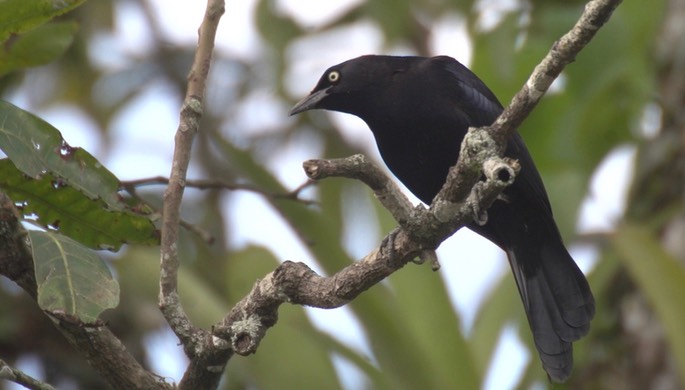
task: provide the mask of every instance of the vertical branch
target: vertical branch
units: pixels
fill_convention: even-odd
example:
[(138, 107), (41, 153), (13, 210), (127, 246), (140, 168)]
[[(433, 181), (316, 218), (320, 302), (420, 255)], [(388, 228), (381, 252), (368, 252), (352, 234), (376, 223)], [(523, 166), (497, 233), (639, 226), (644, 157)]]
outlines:
[(180, 115), (180, 121), (175, 137), (175, 147), (170, 175), (169, 184), (164, 194), (161, 242), (161, 264), (159, 306), (167, 322), (183, 344), (186, 351), (192, 351), (198, 331), (194, 329), (181, 305), (177, 289), (179, 261), (177, 244), (180, 218), (180, 211), (193, 140), (199, 129), (199, 123), (202, 115), (206, 81), (209, 71), (218, 23), (224, 12), (224, 0), (208, 0), (207, 8), (199, 32), (198, 45), (188, 79), (187, 91)]

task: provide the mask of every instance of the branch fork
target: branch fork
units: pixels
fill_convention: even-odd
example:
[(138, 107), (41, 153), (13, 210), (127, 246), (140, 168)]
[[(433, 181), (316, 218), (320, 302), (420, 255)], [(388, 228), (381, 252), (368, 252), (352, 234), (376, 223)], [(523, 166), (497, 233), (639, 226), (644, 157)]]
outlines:
[[(509, 105), (491, 127), (470, 130), (463, 144), (459, 162), (450, 171), (447, 182), (429, 208), (413, 207), (394, 182), (361, 154), (338, 160), (311, 160), (304, 163), (305, 172), (311, 179), (320, 180), (329, 177), (347, 177), (361, 180), (373, 190), (379, 200), (392, 214), (400, 226), (380, 246), (360, 260), (329, 277), (319, 276), (303, 263), (287, 261), (255, 284), (254, 288), (210, 331), (197, 328), (191, 322), (181, 306), (177, 290), (177, 273), (180, 263), (176, 246), (180, 209), (193, 137), (198, 130), (205, 88), (218, 21), (224, 10), (224, 1), (209, 0), (199, 39), (195, 60), (188, 79), (188, 90), (176, 137), (176, 150), (164, 203), (160, 287), (160, 309), (182, 343), (191, 362), (177, 388), (217, 388), (225, 367), (234, 352), (243, 355), (254, 353), (269, 327), (277, 322), (279, 305), (285, 302), (323, 308), (332, 308), (344, 305), (418, 256), (436, 265), (434, 249), (459, 228), (473, 221), (484, 222), (484, 212), (514, 180), (520, 168), (517, 162), (501, 157), (508, 138), (515, 132), (565, 66), (570, 63), (608, 19), (622, 0), (591, 0), (575, 27), (556, 43)], [(139, 365), (106, 326), (90, 328), (60, 320), (56, 326), (75, 347), (80, 349), (94, 368), (113, 385), (129, 388), (168, 388), (173, 387)], [(25, 249), (12, 201), (0, 194), (0, 257), (7, 260), (0, 262), (0, 273), (15, 281), (35, 299), (37, 288), (30, 255)], [(6, 367), (0, 367), (1, 375), (15, 377), (17, 373)]]
[[(481, 217), (504, 189), (513, 182), (520, 168), (516, 160), (499, 158), (497, 152), (504, 149), (495, 142), (478, 142), (484, 137), (489, 139), (485, 129), (477, 129), (468, 133), (465, 144), (473, 153), (464, 153), (452, 171), (456, 171), (429, 208), (413, 206), (395, 183), (379, 168), (362, 155), (355, 155), (347, 158), (331, 160), (308, 160), (303, 165), (305, 172), (312, 181), (332, 177), (342, 177), (358, 179), (368, 185), (380, 201), (393, 215), (401, 226), (384, 238), (383, 243), (362, 259), (346, 267), (330, 277), (320, 276), (303, 263), (286, 261), (263, 279), (258, 281), (252, 289), (213, 330), (213, 335), (229, 342), (231, 350), (243, 356), (255, 352), (267, 329), (276, 323), (278, 309), (281, 304), (288, 303), (327, 309), (340, 307), (416, 258), (429, 261), (434, 270), (439, 267), (435, 251), (439, 244), (459, 229), (472, 221), (475, 209)], [(453, 193), (450, 186), (457, 180), (468, 186), (467, 196), (456, 202), (444, 198)], [(470, 178), (471, 182), (463, 183), (464, 176)]]
[[(509, 105), (492, 126), (470, 130), (463, 141), (459, 161), (450, 171), (445, 185), (427, 210), (422, 207), (414, 208), (394, 183), (377, 167), (361, 155), (335, 160), (309, 160), (304, 163), (305, 172), (311, 180), (321, 180), (328, 177), (345, 177), (360, 180), (372, 189), (379, 200), (393, 215), (401, 227), (383, 240), (390, 243), (391, 250), (383, 250), (382, 245), (359, 261), (347, 267), (330, 277), (319, 276), (302, 263), (285, 262), (273, 272), (257, 283), (250, 294), (238, 303), (214, 330), (214, 336), (233, 341), (231, 325), (236, 313), (248, 313), (250, 308), (267, 315), (250, 336), (253, 341), (264, 335), (264, 330), (275, 322), (279, 305), (286, 302), (324, 308), (337, 307), (347, 302), (423, 253), (430, 253), (457, 230), (470, 222), (487, 223), (486, 210), (514, 180), (520, 169), (518, 161), (501, 157), (507, 141), (534, 108), (554, 80), (592, 38), (620, 3), (620, 0), (594, 0), (589, 2), (577, 24), (556, 43)], [(266, 286), (276, 294), (268, 298), (253, 292), (263, 291)], [(238, 350), (240, 345), (232, 345), (233, 350)]]

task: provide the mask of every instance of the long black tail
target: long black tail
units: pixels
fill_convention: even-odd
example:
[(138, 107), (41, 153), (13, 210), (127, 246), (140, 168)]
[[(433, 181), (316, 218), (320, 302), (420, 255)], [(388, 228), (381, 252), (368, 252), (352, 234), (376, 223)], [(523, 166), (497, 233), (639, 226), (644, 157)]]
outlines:
[(511, 249), (507, 253), (525, 309), (539, 355), (545, 370), (552, 381), (561, 382), (568, 378), (573, 367), (572, 343), (588, 333), (595, 310), (594, 299), (585, 277), (560, 241), (538, 243), (541, 247), (529, 245)]

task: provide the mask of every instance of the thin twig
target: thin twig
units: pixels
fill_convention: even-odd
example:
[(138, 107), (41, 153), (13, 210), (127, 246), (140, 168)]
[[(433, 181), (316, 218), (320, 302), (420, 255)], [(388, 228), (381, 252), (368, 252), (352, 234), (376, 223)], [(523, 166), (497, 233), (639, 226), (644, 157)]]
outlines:
[(358, 154), (347, 158), (328, 160), (308, 160), (303, 163), (304, 171), (311, 180), (320, 180), (330, 177), (342, 177), (356, 179), (365, 183), (368, 187), (372, 189), (375, 195), (387, 210), (388, 209), (398, 222), (403, 225), (413, 217), (413, 206), (394, 181), (384, 174), (382, 170), (370, 161), (364, 155)]
[(196, 234), (199, 238), (209, 245), (213, 244), (216, 239), (211, 233), (204, 229), (196, 225), (184, 220), (180, 220), (180, 226), (191, 232)]
[(3, 360), (0, 360), (0, 379), (5, 379), (14, 382), (23, 386), (29, 389), (40, 390), (54, 390), (55, 388), (48, 384), (38, 380), (23, 372), (6, 364)]
[[(221, 180), (203, 179), (185, 180), (185, 188), (194, 188), (202, 190), (213, 189), (221, 189), (235, 191), (242, 190), (255, 193), (263, 196), (267, 198), (293, 200), (308, 205), (316, 204), (316, 201), (299, 198), (300, 193), (305, 189), (317, 183), (311, 180), (306, 181), (291, 191), (286, 193), (275, 193), (264, 190), (253, 185), (242, 183), (234, 183)], [(153, 177), (124, 181), (120, 182), (122, 187), (131, 193), (135, 192), (135, 188), (151, 185), (169, 185), (169, 179), (162, 176)]]

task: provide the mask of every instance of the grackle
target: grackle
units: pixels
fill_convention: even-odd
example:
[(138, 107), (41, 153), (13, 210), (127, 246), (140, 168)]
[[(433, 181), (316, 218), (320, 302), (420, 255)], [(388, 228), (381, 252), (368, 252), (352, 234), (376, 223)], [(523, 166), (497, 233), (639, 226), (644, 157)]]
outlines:
[[(469, 127), (489, 126), (503, 110), (495, 95), (476, 75), (456, 60), (448, 56), (426, 57), (362, 56), (331, 67), (324, 73), (311, 93), (292, 108), (290, 115), (313, 109), (324, 109), (353, 114), (364, 120), (373, 133), (382, 158), (394, 175), (423, 202), (430, 204), (445, 182), (449, 170), (457, 161), (461, 143)], [(509, 260), (543, 367), (552, 381), (561, 382), (569, 377), (573, 364), (572, 343), (588, 333), (595, 308), (594, 300), (587, 281), (562, 242), (542, 180), (521, 137), (516, 133), (508, 142), (504, 155), (519, 160), (521, 170), (514, 183), (504, 191), (502, 200), (497, 200), (488, 211), (488, 219), (485, 225), (470, 223), (468, 227), (497, 245), (505, 251)]]

